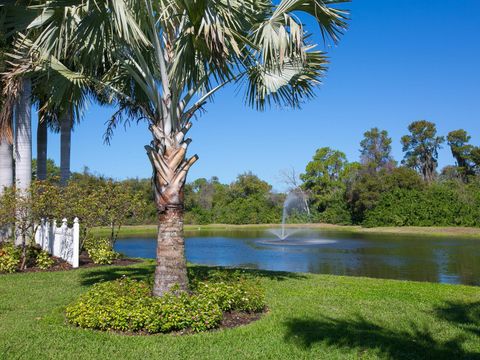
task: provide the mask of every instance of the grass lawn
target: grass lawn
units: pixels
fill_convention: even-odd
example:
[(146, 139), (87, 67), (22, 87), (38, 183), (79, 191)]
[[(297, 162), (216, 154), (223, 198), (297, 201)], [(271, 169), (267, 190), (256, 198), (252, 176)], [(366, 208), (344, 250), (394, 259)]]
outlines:
[(64, 323), (64, 307), (95, 282), (116, 278), (124, 274), (136, 278), (147, 278), (153, 275), (153, 262), (147, 262), (125, 267), (98, 267), (65, 272), (0, 275), (0, 359), (224, 359), (467, 359), (480, 359), (480, 288), (473, 287), (334, 276), (263, 272), (257, 272), (267, 290), (267, 300), (270, 310), (260, 321), (239, 328), (184, 336), (167, 335), (143, 336), (126, 336), (74, 328)]
[[(358, 233), (387, 234), (422, 235), (445, 237), (470, 238), (476, 238), (480, 239), (480, 228), (456, 227), (388, 227), (366, 228), (358, 226), (347, 226), (324, 224), (291, 224), (286, 227), (298, 227), (330, 231), (336, 231)], [(258, 230), (267, 229), (279, 227), (279, 224), (239, 225), (211, 224), (213, 225), (185, 225), (185, 231), (194, 231), (198, 230), (213, 231), (218, 230), (225, 231)], [(136, 225), (134, 226), (123, 226), (120, 232), (120, 237), (135, 236), (156, 236), (157, 232), (157, 225)], [(97, 227), (92, 230), (93, 234), (97, 236), (110, 236), (110, 229), (106, 227)]]

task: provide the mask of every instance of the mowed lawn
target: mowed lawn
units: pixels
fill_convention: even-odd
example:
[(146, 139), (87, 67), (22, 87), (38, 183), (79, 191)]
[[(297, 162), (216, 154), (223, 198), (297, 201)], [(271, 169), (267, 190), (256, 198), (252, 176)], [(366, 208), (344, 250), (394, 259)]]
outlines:
[(473, 287), (334, 276), (263, 272), (257, 273), (266, 289), (269, 311), (260, 321), (238, 328), (184, 336), (164, 334), (152, 336), (130, 336), (79, 329), (66, 324), (63, 313), (65, 306), (94, 283), (126, 275), (144, 279), (152, 276), (153, 262), (147, 262), (126, 267), (100, 267), (65, 272), (0, 275), (0, 359), (225, 359), (452, 359), (480, 359), (480, 288)]

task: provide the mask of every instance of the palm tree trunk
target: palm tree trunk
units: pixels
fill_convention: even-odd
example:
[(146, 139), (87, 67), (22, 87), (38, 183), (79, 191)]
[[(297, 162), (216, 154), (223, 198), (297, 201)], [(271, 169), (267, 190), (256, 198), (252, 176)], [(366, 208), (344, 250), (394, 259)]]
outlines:
[[(0, 196), (1, 196), (5, 188), (13, 186), (13, 149), (12, 145), (8, 143), (6, 139), (0, 141)], [(11, 228), (7, 227), (3, 228), (0, 228), (0, 243), (7, 239), (11, 236)]]
[(159, 215), (159, 220), (156, 257), (157, 263), (155, 274), (153, 294), (160, 297), (171, 290), (185, 291), (188, 287), (187, 271), (184, 250), (183, 223), (184, 193), (184, 187), (188, 170), (199, 159), (196, 155), (187, 160), (185, 156), (190, 141), (183, 137), (192, 125), (188, 123), (184, 128), (176, 133), (167, 135), (158, 127), (153, 124), (150, 128), (154, 139), (151, 146), (145, 146), (154, 171), (153, 179), (156, 205)]
[(171, 291), (173, 286), (178, 286), (178, 291), (186, 291), (188, 286), (186, 262), (184, 251), (183, 218), (183, 206), (168, 206), (159, 216), (159, 222), (156, 253), (157, 263), (155, 271), (155, 276), (153, 294), (156, 296), (161, 296), (167, 292)]
[(31, 117), (31, 79), (25, 78), (22, 82), (22, 92), (16, 107), (15, 125), (15, 169), (16, 185), (19, 190), (27, 190), (30, 186), (32, 178), (32, 148)]
[(71, 142), (72, 120), (72, 116), (69, 112), (69, 114), (63, 117), (60, 124), (61, 128), (61, 165), (60, 163), (61, 177), (60, 182), (63, 187), (68, 183), (71, 174), (70, 169)]
[[(32, 89), (31, 84), (31, 79), (25, 77), (22, 81), (22, 90), (16, 105), (15, 118), (15, 183), (17, 190), (26, 193), (30, 187), (32, 178), (32, 147), (31, 116), (31, 93)], [(15, 243), (17, 245), (22, 245), (25, 238), (25, 234), (23, 234), (16, 230)]]
[(12, 145), (8, 143), (9, 142), (5, 139), (0, 141), (0, 195), (2, 194), (5, 187), (11, 187), (13, 184), (13, 149)]
[(37, 134), (37, 180), (47, 180), (47, 151), (48, 133), (47, 122), (45, 118), (43, 121), (39, 121), (38, 125)]

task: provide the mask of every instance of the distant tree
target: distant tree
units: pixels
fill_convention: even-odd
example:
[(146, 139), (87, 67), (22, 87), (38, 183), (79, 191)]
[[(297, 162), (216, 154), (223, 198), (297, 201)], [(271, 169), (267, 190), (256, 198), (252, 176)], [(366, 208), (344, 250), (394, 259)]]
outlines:
[(375, 208), (384, 193), (390, 192), (396, 189), (408, 190), (417, 190), (422, 189), (423, 185), (422, 179), (415, 170), (404, 167), (399, 167), (391, 170), (383, 169), (377, 173), (371, 173), (363, 171), (357, 171), (356, 175), (348, 183), (346, 194), (348, 205), (352, 215), (352, 219), (354, 223), (363, 223), (367, 212)]
[(471, 155), (472, 151), (474, 148), (469, 142), (471, 138), (466, 131), (462, 129), (458, 129), (450, 132), (447, 136), (447, 142), (450, 147), (453, 157), (455, 158), (458, 169), (458, 172), (462, 179), (462, 180), (467, 181), (468, 177), (475, 174), (473, 162), (472, 164)]
[(225, 191), (221, 191), (215, 202), (215, 221), (223, 223), (240, 224), (278, 223), (281, 218), (281, 208), (272, 195), (272, 186), (266, 182), (258, 178), (255, 174), (248, 172), (237, 177), (236, 181), (231, 184)]
[(340, 151), (334, 150), (328, 147), (324, 147), (317, 150), (312, 160), (307, 164), (305, 172), (299, 176), (303, 182), (302, 188), (311, 194), (310, 200), (313, 208), (320, 213), (324, 212), (335, 203), (342, 202), (342, 198), (345, 190), (344, 176), (347, 169), (348, 162), (344, 153)]
[(430, 183), (434, 180), (436, 173), (436, 169), (438, 165), (438, 151), (445, 140), (443, 136), (437, 136), (437, 131), (434, 123), (423, 120), (412, 122), (409, 126), (410, 135), (403, 136), (401, 140), (405, 154), (402, 164), (418, 171), (426, 182)]
[[(48, 159), (46, 162), (46, 171), (47, 177), (43, 180), (51, 180), (49, 181), (60, 179), (60, 167), (58, 167), (52, 159)], [(37, 159), (33, 159), (32, 162), (32, 178), (35, 180), (40, 180), (37, 175)]]
[(364, 133), (364, 138), (360, 144), (361, 162), (367, 170), (375, 172), (385, 168), (392, 168), (395, 166), (395, 162), (391, 154), (391, 147), (392, 139), (388, 136), (388, 132), (385, 130), (380, 130), (375, 127)]
[(471, 150), (470, 157), (471, 155), (471, 160), (476, 174), (480, 174), (480, 147), (475, 147)]

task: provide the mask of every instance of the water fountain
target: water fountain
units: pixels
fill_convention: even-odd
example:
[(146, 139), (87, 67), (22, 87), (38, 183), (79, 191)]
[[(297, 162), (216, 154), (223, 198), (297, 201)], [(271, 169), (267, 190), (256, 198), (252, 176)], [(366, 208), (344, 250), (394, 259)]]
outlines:
[(274, 240), (261, 240), (260, 243), (266, 245), (320, 245), (336, 243), (336, 240), (332, 240), (304, 237), (297, 237), (293, 238), (292, 235), (302, 232), (306, 232), (309, 230), (305, 228), (287, 228), (287, 219), (293, 213), (300, 215), (305, 214), (309, 216), (310, 214), (304, 193), (298, 190), (294, 190), (288, 194), (284, 202), (282, 217), (281, 229), (270, 229), (269, 232), (278, 238)]
[(291, 212), (295, 210), (298, 214), (305, 213), (309, 214), (308, 204), (306, 203), (304, 194), (299, 191), (291, 191), (287, 196), (284, 202), (282, 216), (282, 223), (280, 229), (271, 229), (270, 232), (276, 236), (281, 240), (284, 240), (291, 235), (299, 231), (299, 229), (286, 229), (286, 222), (287, 218)]

